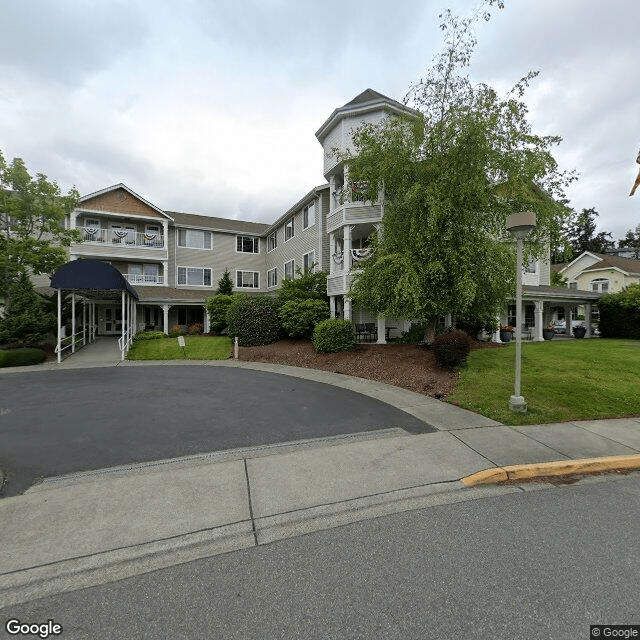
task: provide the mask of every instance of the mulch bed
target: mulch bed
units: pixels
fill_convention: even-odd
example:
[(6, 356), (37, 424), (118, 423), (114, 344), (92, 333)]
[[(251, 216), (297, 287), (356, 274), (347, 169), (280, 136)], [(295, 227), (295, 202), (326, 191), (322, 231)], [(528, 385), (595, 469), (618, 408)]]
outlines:
[[(239, 360), (261, 362), (316, 369), (378, 381), (437, 398), (445, 398), (453, 393), (458, 377), (458, 372), (443, 370), (436, 363), (432, 352), (424, 347), (407, 344), (360, 344), (352, 351), (324, 354), (317, 353), (310, 341), (289, 339), (276, 342), (266, 346), (246, 347), (239, 347)], [(502, 348), (502, 344), (475, 342), (473, 348)]]

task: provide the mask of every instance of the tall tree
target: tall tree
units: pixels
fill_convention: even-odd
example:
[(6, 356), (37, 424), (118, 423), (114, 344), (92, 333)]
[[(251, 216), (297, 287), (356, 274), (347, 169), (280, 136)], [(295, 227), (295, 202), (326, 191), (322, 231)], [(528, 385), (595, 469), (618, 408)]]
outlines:
[(228, 268), (225, 268), (225, 270), (218, 282), (218, 288), (217, 293), (224, 295), (232, 295), (233, 291), (233, 285)]
[(581, 213), (574, 213), (566, 227), (566, 234), (573, 251), (573, 259), (585, 251), (597, 253), (604, 253), (609, 249), (615, 248), (615, 244), (611, 233), (603, 231), (596, 234), (596, 219), (599, 215), (595, 208), (582, 209)]
[(73, 188), (63, 196), (58, 185), (39, 172), (34, 178), (29, 173), (22, 159), (16, 158), (8, 164), (0, 151), (0, 296), (4, 297), (5, 313), (11, 313), (11, 302), (15, 284), (24, 281), (24, 276), (35, 274), (52, 274), (67, 261), (66, 247), (74, 240), (80, 240), (78, 231), (64, 228), (65, 217), (76, 207), (79, 197), (77, 190)]
[(367, 186), (365, 197), (374, 202), (382, 191), (386, 200), (382, 236), (372, 238), (372, 254), (349, 292), (355, 302), (376, 313), (428, 321), (426, 340), (431, 338), (436, 316), (452, 313), (463, 317), (497, 315), (513, 290), (515, 267), (513, 247), (506, 239), (505, 217), (517, 211), (536, 211), (538, 223), (527, 246), (527, 255), (542, 255), (552, 234), (557, 234), (567, 213), (563, 189), (575, 176), (559, 171), (550, 149), (561, 141), (559, 137), (534, 135), (526, 119), (527, 109), (521, 99), (529, 82), (537, 73), (526, 74), (504, 98), (486, 84), (473, 85), (465, 71), (476, 43), (471, 26), (480, 18), (489, 19), (488, 7), (503, 5), (497, 0), (487, 0), (471, 18), (460, 19), (448, 11), (443, 15), (444, 49), (426, 75), (407, 95), (421, 115), (415, 118), (387, 118), (379, 125), (364, 125), (354, 135), (355, 154), (345, 155), (350, 180)]
[(623, 248), (627, 247), (632, 248), (636, 248), (640, 249), (640, 224), (638, 224), (634, 230), (629, 229), (624, 237), (618, 241), (618, 248)]

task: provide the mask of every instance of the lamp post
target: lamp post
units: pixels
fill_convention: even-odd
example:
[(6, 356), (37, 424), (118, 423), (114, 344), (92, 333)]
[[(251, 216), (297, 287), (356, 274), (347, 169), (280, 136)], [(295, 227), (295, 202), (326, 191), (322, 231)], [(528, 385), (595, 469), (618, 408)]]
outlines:
[(523, 261), (523, 239), (536, 225), (536, 215), (532, 212), (525, 212), (510, 215), (507, 219), (507, 230), (516, 238), (517, 254), (516, 274), (517, 278), (516, 301), (516, 348), (515, 371), (515, 386), (514, 393), (509, 400), (509, 407), (512, 411), (526, 413), (527, 405), (521, 393), (521, 365), (522, 327), (522, 283)]

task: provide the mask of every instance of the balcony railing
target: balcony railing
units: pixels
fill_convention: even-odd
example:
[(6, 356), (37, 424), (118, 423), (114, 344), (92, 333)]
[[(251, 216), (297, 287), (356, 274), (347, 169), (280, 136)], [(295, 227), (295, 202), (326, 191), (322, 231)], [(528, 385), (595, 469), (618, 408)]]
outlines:
[(94, 244), (109, 244), (127, 247), (164, 248), (164, 242), (162, 234), (156, 233), (136, 232), (131, 230), (121, 229), (101, 229), (89, 227), (78, 227), (82, 238), (82, 242)]
[(123, 274), (127, 280), (130, 284), (147, 285), (164, 285), (164, 276), (147, 274)]

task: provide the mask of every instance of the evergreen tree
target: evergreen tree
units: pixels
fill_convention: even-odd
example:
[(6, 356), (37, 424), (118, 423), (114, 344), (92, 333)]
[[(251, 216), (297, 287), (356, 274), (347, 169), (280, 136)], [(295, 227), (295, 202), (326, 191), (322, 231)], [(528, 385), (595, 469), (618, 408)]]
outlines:
[(226, 267), (223, 275), (218, 282), (218, 288), (217, 293), (224, 295), (231, 295), (233, 292), (233, 285), (228, 268)]
[(5, 306), (0, 322), (0, 343), (27, 345), (35, 345), (43, 341), (56, 324), (56, 319), (54, 315), (46, 310), (46, 304), (42, 297), (37, 294), (29, 277), (25, 272), (21, 272), (12, 283), (11, 288), (7, 297), (10, 302), (9, 306)]

